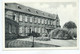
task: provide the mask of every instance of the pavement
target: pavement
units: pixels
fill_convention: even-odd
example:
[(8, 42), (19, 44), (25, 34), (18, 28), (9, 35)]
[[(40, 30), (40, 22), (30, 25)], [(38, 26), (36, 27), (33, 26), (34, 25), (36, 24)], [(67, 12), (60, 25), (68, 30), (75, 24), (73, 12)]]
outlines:
[[(77, 40), (64, 40), (56, 39), (52, 39), (49, 41), (43, 41), (35, 40), (33, 41), (35, 42), (47, 44), (56, 45), (63, 47), (76, 47), (77, 45)], [(28, 41), (32, 42), (33, 40), (32, 38), (26, 38), (22, 39), (16, 39), (19, 40), (24, 41)]]

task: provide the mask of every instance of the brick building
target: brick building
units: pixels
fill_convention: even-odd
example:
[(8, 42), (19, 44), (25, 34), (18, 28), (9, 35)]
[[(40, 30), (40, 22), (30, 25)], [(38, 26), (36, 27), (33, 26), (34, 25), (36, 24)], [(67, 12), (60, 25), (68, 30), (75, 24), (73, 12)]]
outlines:
[[(54, 14), (52, 14), (42, 11), (29, 7), (26, 7), (26, 6), (15, 3), (5, 3), (5, 19), (6, 17), (5, 22), (6, 22), (5, 24), (6, 26), (5, 25), (6, 30), (5, 28), (6, 33), (12, 33), (12, 31), (16, 31), (15, 33), (19, 34), (21, 36), (27, 36), (28, 34), (29, 33), (33, 31), (40, 33), (42, 36), (42, 34), (46, 34), (47, 32), (52, 30), (60, 26), (60, 22), (58, 21), (60, 21), (58, 15)], [(13, 29), (10, 28), (14, 27), (11, 25), (15, 25), (15, 28)], [(7, 18), (9, 20), (9, 24), (7, 20), (7, 22), (6, 21)], [(12, 30), (10, 31), (8, 30)], [(8, 26), (10, 27), (7, 27)]]

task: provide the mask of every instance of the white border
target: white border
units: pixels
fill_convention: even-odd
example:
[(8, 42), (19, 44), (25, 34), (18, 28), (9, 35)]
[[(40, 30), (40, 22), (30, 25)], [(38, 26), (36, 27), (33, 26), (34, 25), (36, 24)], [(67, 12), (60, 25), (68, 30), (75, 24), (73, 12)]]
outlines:
[[(4, 11), (5, 13), (4, 7), (5, 9), (4, 4), (4, 3), (8, 3), (9, 2), (5, 2), (1, 3), (3, 4), (3, 11), (2, 11), (3, 13), (2, 17), (3, 15), (3, 50), (35, 50), (39, 49), (37, 50), (46, 49), (44, 50), (49, 49), (71, 49), (71, 50), (75, 49), (79, 49), (79, 21), (76, 22), (78, 22), (77, 27), (77, 47), (48, 47), (44, 48), (46, 47), (42, 48), (5, 48), (5, 28), (4, 30), (5, 26), (5, 18), (4, 13), (5, 15)], [(45, 2), (45, 0), (44, 1), (40, 0), (42, 1), (39, 0), (38, 2)], [(9, 1), (10, 4), (12, 2), (13, 4), (12, 0), (11, 2)], [(31, 1), (29, 2), (35, 2), (33, 1), (29, 0)], [(46, 0), (47, 3), (49, 0)], [(19, 2), (21, 2), (20, 0)], [(36, 2), (37, 2), (37, 1), (36, 0)], [(60, 2), (60, 1), (59, 0), (59, 2)], [(77, 2), (78, 4), (78, 1)]]

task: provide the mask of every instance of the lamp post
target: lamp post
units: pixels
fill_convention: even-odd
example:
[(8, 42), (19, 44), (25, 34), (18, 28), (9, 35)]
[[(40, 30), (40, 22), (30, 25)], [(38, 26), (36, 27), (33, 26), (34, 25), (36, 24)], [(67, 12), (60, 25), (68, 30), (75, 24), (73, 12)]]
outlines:
[(32, 43), (32, 47), (34, 47), (34, 36), (35, 32), (33, 30), (32, 32), (32, 36), (33, 38)]
[(50, 37), (49, 32), (51, 30), (47, 29), (49, 39), (50, 41)]

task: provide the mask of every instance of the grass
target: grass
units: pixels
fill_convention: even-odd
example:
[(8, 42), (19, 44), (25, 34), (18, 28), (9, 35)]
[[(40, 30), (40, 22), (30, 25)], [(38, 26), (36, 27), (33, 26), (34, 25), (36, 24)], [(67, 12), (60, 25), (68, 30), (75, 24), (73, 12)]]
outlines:
[[(5, 47), (8, 48), (13, 48), (13, 47), (17, 48), (21, 48), (24, 47), (22, 48), (27, 47), (32, 47), (32, 42), (28, 41), (15, 40), (6, 40), (6, 42), (4, 43), (6, 43)], [(60, 47), (60, 46), (48, 44), (40, 43), (34, 42), (34, 47)]]

